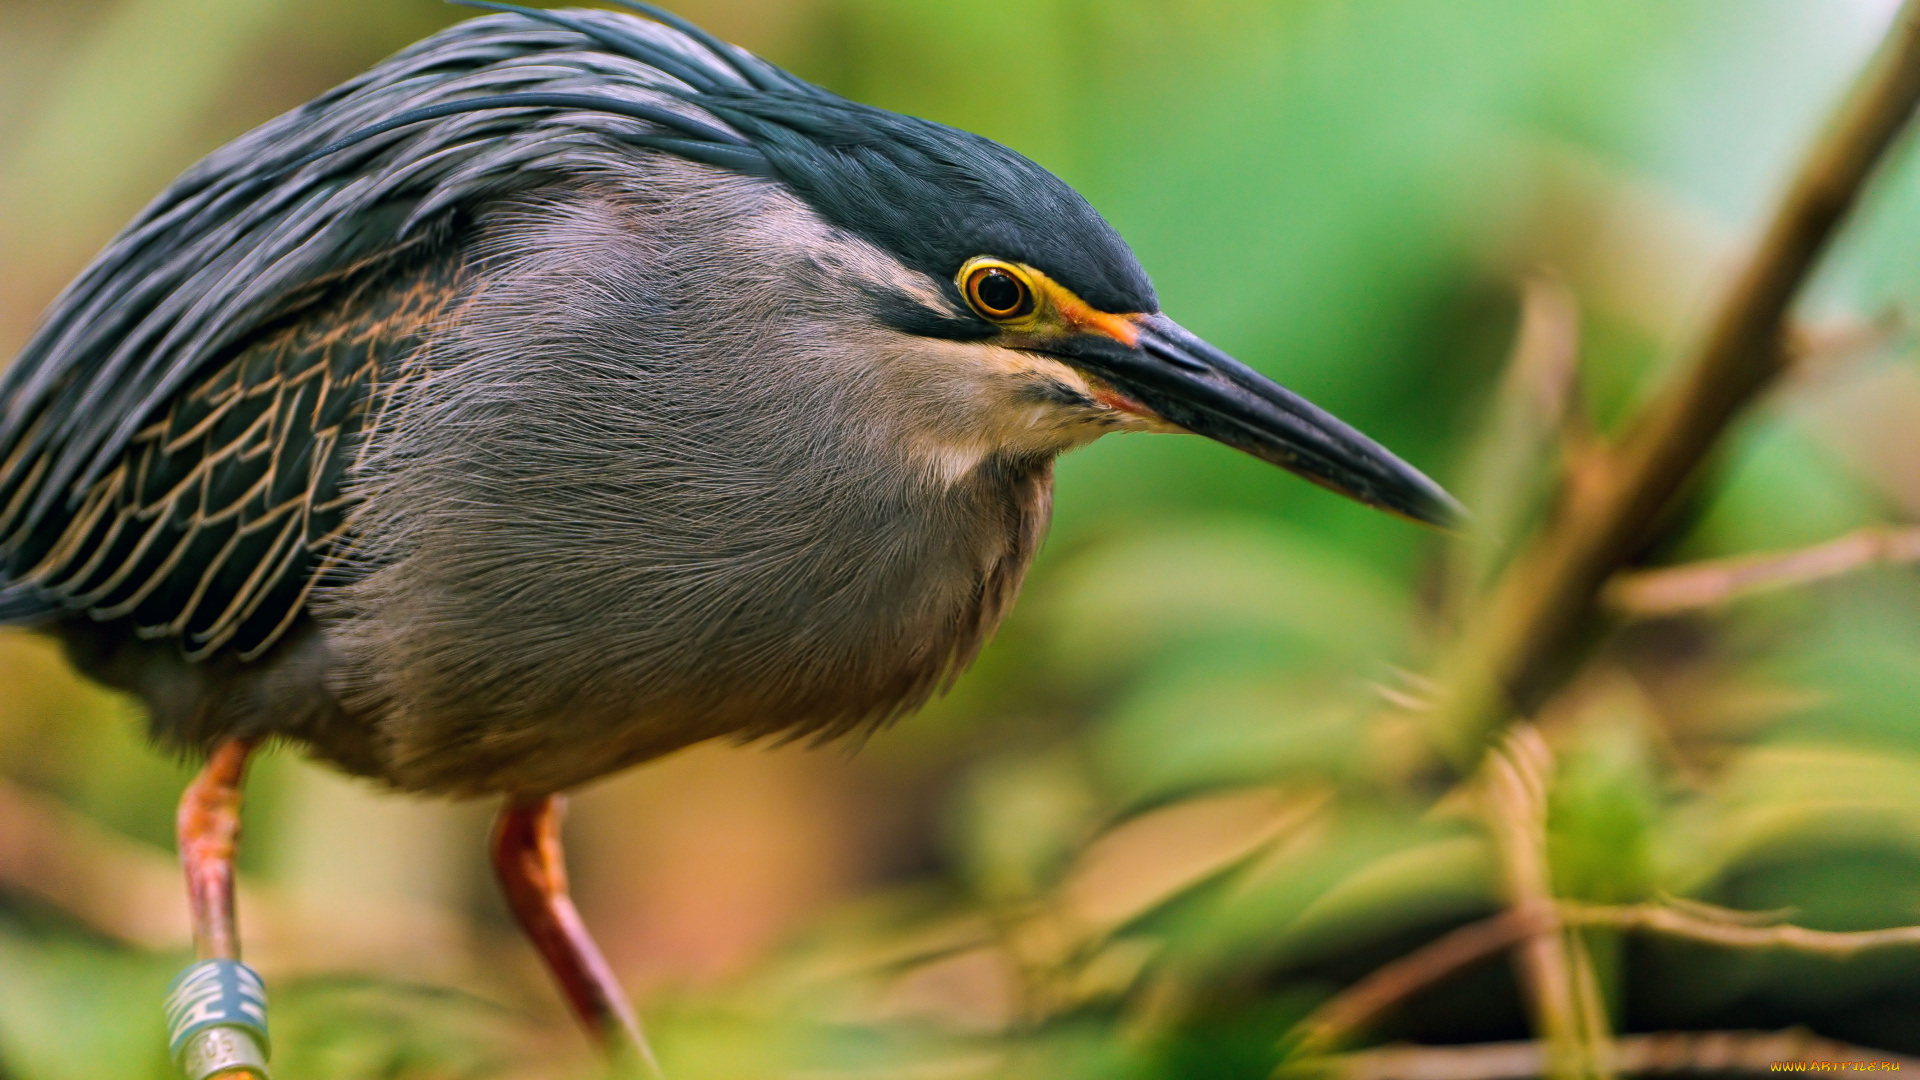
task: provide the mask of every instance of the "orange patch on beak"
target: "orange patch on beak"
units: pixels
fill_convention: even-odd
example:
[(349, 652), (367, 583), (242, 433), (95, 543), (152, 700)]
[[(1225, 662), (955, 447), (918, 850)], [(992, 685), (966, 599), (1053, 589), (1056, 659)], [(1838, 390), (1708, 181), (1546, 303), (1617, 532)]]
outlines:
[(1065, 325), (1076, 330), (1103, 334), (1131, 348), (1137, 348), (1140, 337), (1138, 320), (1144, 317), (1139, 315), (1117, 315), (1097, 310), (1072, 293), (1049, 280), (1045, 282), (1048, 292), (1048, 301)]
[[(1099, 334), (1110, 338), (1129, 348), (1138, 348), (1141, 336), (1140, 321), (1148, 317), (1141, 314), (1114, 314), (1098, 310), (1073, 293), (1034, 270), (1033, 274), (1044, 292), (1045, 307), (1051, 310), (1059, 328), (1070, 332)], [(1154, 421), (1164, 420), (1154, 410), (1103, 382), (1094, 380), (1091, 386), (1093, 398), (1100, 404), (1114, 410)]]

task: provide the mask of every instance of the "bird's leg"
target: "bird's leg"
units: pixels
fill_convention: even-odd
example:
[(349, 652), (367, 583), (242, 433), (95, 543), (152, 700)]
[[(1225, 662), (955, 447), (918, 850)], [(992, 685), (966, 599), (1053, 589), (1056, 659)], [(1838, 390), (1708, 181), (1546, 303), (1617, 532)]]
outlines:
[(218, 746), (199, 775), (183, 793), (177, 816), (178, 847), (187, 881), (196, 956), (199, 960), (240, 958), (234, 911), (234, 862), (240, 830), (241, 787), (245, 766), (255, 744), (237, 739)]
[(258, 742), (249, 738), (220, 743), (182, 797), (177, 814), (177, 843), (186, 879), (197, 962), (176, 978), (168, 993), (167, 1008), (173, 1057), (190, 1080), (265, 1080), (268, 1048), (265, 991), (257, 975), (239, 962), (239, 943), (234, 914), (234, 861), (240, 829), (240, 808), (245, 765)]
[(615, 1060), (637, 1059), (652, 1077), (662, 1076), (632, 1008), (605, 959), (588, 932), (570, 896), (560, 832), (565, 800), (556, 795), (509, 798), (499, 815), (492, 838), (492, 864), (509, 905), (591, 1037)]

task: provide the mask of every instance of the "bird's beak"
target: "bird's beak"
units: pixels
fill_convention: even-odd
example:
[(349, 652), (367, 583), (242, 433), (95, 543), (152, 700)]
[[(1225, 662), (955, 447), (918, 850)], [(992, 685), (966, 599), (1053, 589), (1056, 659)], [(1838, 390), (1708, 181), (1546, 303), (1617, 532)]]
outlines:
[(1435, 482), (1347, 424), (1194, 335), (1164, 315), (1130, 316), (1132, 345), (1118, 341), (1076, 358), (1097, 376), (1170, 423), (1282, 467), (1338, 493), (1423, 523), (1450, 528), (1465, 519), (1465, 509)]

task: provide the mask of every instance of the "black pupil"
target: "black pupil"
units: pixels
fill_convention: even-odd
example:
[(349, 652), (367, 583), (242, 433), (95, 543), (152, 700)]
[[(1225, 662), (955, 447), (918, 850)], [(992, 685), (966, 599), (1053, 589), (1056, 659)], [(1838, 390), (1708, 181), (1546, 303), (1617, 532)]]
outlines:
[(994, 270), (983, 275), (978, 282), (976, 289), (979, 300), (988, 311), (1001, 314), (1013, 312), (1021, 306), (1024, 300), (1024, 287), (1015, 279), (1004, 271)]

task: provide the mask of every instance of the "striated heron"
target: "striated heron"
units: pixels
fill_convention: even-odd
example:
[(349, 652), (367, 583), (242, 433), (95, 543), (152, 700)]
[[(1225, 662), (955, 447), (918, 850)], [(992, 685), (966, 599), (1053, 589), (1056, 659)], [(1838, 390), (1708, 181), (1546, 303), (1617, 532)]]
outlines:
[(1150, 281), (1118, 234), (1070, 187), (1022, 156), (979, 136), (840, 99), (649, 5), (635, 15), (474, 3), (497, 12), (432, 36), (362, 76), (214, 152), (167, 189), (58, 299), (0, 389), (0, 619), (56, 634), (82, 672), (143, 699), (157, 743), (208, 760), (181, 802), (179, 833), (199, 957), (169, 996), (175, 1054), (191, 1077), (266, 1071), (265, 994), (239, 959), (231, 892), (242, 773), (251, 749), (274, 738), (401, 791), (505, 797), (491, 853), (509, 903), (587, 1028), (608, 1050), (650, 1057), (631, 1012), (568, 898), (558, 835), (559, 791), (712, 737), (835, 736), (868, 731), (920, 705), (965, 667), (1008, 609), (1047, 524), (1054, 456), (1113, 431), (1196, 432), (1418, 522), (1446, 522), (1457, 508), (1437, 485), (1352, 429), (1161, 315)]

